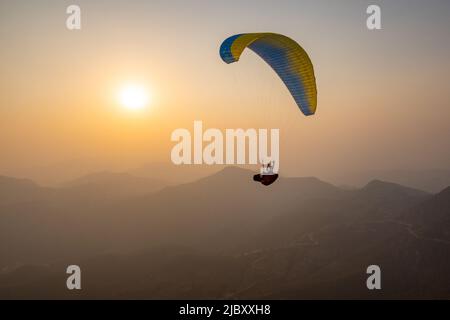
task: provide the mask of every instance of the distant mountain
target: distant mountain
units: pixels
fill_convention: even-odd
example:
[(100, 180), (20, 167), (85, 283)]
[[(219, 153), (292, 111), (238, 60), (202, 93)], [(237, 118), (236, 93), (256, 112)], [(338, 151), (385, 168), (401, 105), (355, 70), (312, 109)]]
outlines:
[[(436, 201), (435, 197), (418, 190), (380, 181), (373, 181), (361, 189), (338, 199), (317, 201), (309, 201), (307, 206), (302, 206), (293, 212), (275, 219), (251, 242), (253, 247), (243, 257), (254, 260), (251, 273), (265, 274), (264, 279), (250, 278), (245, 289), (233, 294), (233, 298), (251, 298), (256, 296), (260, 298), (285, 299), (324, 299), (420, 298), (450, 298), (450, 292), (444, 290), (450, 287), (450, 276), (443, 270), (450, 267), (450, 255), (442, 253), (450, 248), (442, 239), (432, 239), (419, 236), (414, 226), (406, 222), (404, 218), (425, 204)], [(365, 287), (366, 274), (365, 269), (372, 264), (378, 265), (382, 268), (384, 290), (372, 292)], [(426, 278), (421, 272), (428, 272)]]
[(215, 165), (211, 166), (195, 165), (176, 165), (170, 162), (167, 163), (159, 162), (149, 163), (133, 169), (129, 170), (130, 174), (137, 176), (161, 180), (171, 185), (175, 185), (192, 182), (216, 173), (226, 167), (226, 165)]
[[(64, 247), (64, 253), (75, 256), (93, 254), (97, 250), (130, 251), (144, 249), (150, 246), (168, 243), (189, 244), (216, 252), (232, 250), (270, 218), (293, 209), (303, 200), (311, 198), (337, 197), (345, 191), (314, 178), (281, 178), (270, 189), (252, 181), (253, 171), (237, 168), (227, 168), (214, 175), (191, 183), (170, 187), (148, 194), (123, 198), (119, 197), (105, 197), (103, 187), (97, 187), (92, 181), (99, 181), (98, 177), (83, 178), (46, 196), (47, 201), (20, 205), (4, 208), (6, 214), (0, 224), (4, 229), (3, 237), (5, 246), (9, 239), (14, 239), (16, 246), (14, 251), (0, 251), (0, 267), (22, 263), (45, 263), (51, 255), (57, 258)], [(105, 181), (104, 176), (100, 181)]]
[(20, 179), (2, 176), (0, 176), (0, 206), (5, 205), (9, 205), (17, 203), (34, 201), (42, 199), (47, 193), (51, 192), (51, 189), (42, 187), (39, 186), (32, 181), (27, 179)]
[[(102, 177), (88, 177), (60, 190), (44, 202), (4, 206), (0, 215), (0, 271), (0, 298), (198, 298), (271, 299), (358, 298), (367, 299), (390, 298), (450, 298), (450, 245), (449, 238), (450, 188), (435, 195), (392, 183), (375, 180), (360, 189), (344, 190), (314, 178), (280, 178), (273, 186), (265, 187), (252, 181), (253, 171), (231, 167), (194, 182), (164, 188), (156, 192), (125, 198), (106, 199), (95, 195), (87, 202), (77, 202), (79, 191), (72, 195), (71, 190), (91, 188), (91, 181), (105, 181)], [(81, 264), (84, 276), (82, 292), (72, 293), (65, 289), (65, 266), (74, 263)], [(382, 272), (382, 291), (369, 291), (366, 287), (366, 267), (372, 264), (380, 265)]]
[(67, 191), (88, 194), (91, 196), (116, 197), (126, 197), (147, 194), (161, 189), (166, 186), (164, 182), (156, 179), (145, 178), (134, 176), (128, 173), (120, 173), (104, 171), (90, 174), (62, 184), (62, 188)]
[(439, 170), (376, 170), (360, 172), (347, 172), (340, 176), (334, 177), (331, 181), (340, 184), (355, 186), (361, 186), (374, 179), (379, 179), (392, 182), (433, 193), (439, 192), (450, 185), (450, 170), (445, 170), (443, 169)]
[(431, 196), (430, 194), (423, 191), (399, 185), (399, 184), (377, 180), (373, 180), (359, 190), (355, 191), (354, 200), (364, 202), (364, 205), (371, 208), (377, 208), (377, 211), (385, 213), (389, 211), (394, 214), (398, 214), (399, 210), (407, 206), (411, 206), (422, 201)]
[(299, 244), (308, 246), (315, 243), (313, 235), (319, 232), (340, 226), (347, 227), (354, 224), (364, 224), (368, 222), (393, 219), (397, 218), (405, 210), (430, 198), (432, 196), (424, 192), (395, 184), (374, 180), (361, 189), (343, 192), (339, 197), (326, 197), (317, 199), (311, 198), (291, 209), (288, 213), (280, 215), (268, 223), (265, 229), (261, 230), (257, 237), (247, 243), (252, 243), (253, 247), (250, 247), (246, 250), (259, 250), (258, 245), (268, 248), (279, 247), (288, 247)]
[(167, 188), (148, 196), (131, 199), (108, 209), (111, 216), (121, 217), (125, 211), (135, 214), (128, 215), (116, 232), (121, 235), (122, 245), (129, 246), (127, 234), (132, 234), (134, 239), (146, 247), (148, 243), (175, 242), (185, 244), (190, 244), (217, 252), (223, 250), (231, 250), (256, 229), (271, 218), (280, 214), (291, 210), (304, 200), (312, 198), (332, 198), (340, 196), (344, 192), (338, 188), (314, 178), (282, 178), (269, 188), (256, 183), (252, 179), (254, 172), (236, 167), (228, 167), (213, 175), (191, 183)]
[(422, 197), (427, 195), (427, 193), (423, 191), (400, 185), (395, 183), (387, 182), (379, 180), (372, 180), (365, 186), (361, 189), (359, 193), (368, 195), (370, 197), (374, 197), (383, 198), (387, 196), (391, 196), (392, 198), (405, 197)]
[(403, 220), (409, 222), (416, 232), (424, 237), (441, 241), (450, 244), (450, 187), (447, 188), (435, 195), (427, 201), (426, 201), (406, 212), (402, 217)]
[(68, 161), (64, 161), (47, 165), (43, 165), (28, 167), (18, 168), (4, 174), (11, 176), (28, 178), (36, 182), (41, 185), (55, 187), (66, 181), (73, 180), (84, 175), (101, 170), (102, 166), (99, 162), (94, 159), (85, 159), (77, 158)]

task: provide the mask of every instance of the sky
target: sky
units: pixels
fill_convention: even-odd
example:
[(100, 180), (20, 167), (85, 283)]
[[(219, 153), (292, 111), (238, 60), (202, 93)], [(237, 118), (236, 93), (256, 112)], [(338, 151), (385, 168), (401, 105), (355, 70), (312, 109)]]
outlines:
[[(450, 92), (449, 87), (450, 57), (450, 1), (431, 0), (426, 2), (413, 0), (379, 1), (225, 1), (51, 0), (0, 0), (0, 174), (22, 176), (45, 167), (77, 163), (85, 165), (94, 170), (125, 170), (153, 162), (169, 162), (172, 143), (169, 134), (178, 127), (192, 130), (193, 120), (202, 120), (205, 127), (226, 128), (281, 128), (281, 170), (284, 174), (329, 177), (351, 171), (401, 169), (415, 170), (450, 169)], [(318, 91), (318, 106), (315, 116), (305, 118), (298, 110), (288, 91), (270, 68), (252, 52), (246, 51), (238, 63), (227, 65), (219, 58), (218, 49), (224, 39), (232, 34), (265, 31), (284, 34), (297, 41), (308, 53), (314, 65)], [(151, 92), (151, 103), (142, 112), (129, 112), (119, 105), (117, 95), (121, 88), (130, 82), (145, 86)], [(82, 30), (70, 31), (66, 28), (66, 7), (72, 4), (81, 6)], [(381, 8), (382, 29), (370, 31), (366, 26), (366, 9), (369, 4), (378, 4)]]

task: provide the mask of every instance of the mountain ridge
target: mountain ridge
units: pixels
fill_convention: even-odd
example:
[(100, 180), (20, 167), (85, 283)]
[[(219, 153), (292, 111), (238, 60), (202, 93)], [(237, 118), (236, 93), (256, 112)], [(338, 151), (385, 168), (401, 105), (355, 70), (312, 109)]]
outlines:
[[(209, 176), (189, 183), (165, 187), (154, 192), (133, 195), (125, 198), (104, 196), (87, 187), (81, 194), (72, 188), (49, 189), (37, 188), (45, 193), (31, 203), (25, 194), (24, 201), (0, 205), (0, 269), (0, 298), (68, 297), (67, 289), (59, 287), (66, 275), (60, 273), (65, 264), (77, 262), (92, 276), (89, 282), (97, 288), (92, 291), (88, 285), (79, 297), (90, 298), (112, 298), (122, 296), (138, 298), (222, 298), (248, 299), (351, 298), (399, 298), (410, 297), (449, 298), (444, 289), (450, 287), (450, 278), (445, 271), (450, 268), (449, 239), (450, 186), (435, 195), (384, 181), (373, 181), (358, 190), (345, 190), (312, 177), (296, 178), (284, 177), (268, 188), (252, 181), (253, 171), (240, 168), (227, 168)], [(365, 268), (375, 262), (382, 267), (386, 289), (376, 297), (365, 289)], [(114, 278), (115, 287), (108, 286)]]

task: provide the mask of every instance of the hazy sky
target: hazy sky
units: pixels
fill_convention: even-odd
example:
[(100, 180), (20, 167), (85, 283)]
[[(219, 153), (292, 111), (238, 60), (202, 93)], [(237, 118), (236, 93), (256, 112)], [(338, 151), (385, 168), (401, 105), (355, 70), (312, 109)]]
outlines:
[[(316, 1), (222, 1), (88, 0), (84, 1), (0, 0), (0, 174), (20, 175), (23, 169), (76, 161), (87, 162), (98, 168), (123, 170), (154, 161), (169, 161), (171, 147), (170, 132), (179, 127), (192, 127), (193, 120), (203, 120), (205, 127), (229, 128), (246, 127), (282, 127), (281, 168), (286, 174), (328, 176), (344, 171), (404, 168), (409, 169), (450, 168), (450, 61), (450, 1)], [(271, 69), (252, 52), (246, 52), (237, 64), (225, 65), (218, 56), (218, 48), (226, 37), (237, 33), (262, 31), (282, 33), (298, 41), (309, 54), (315, 67), (319, 96), (316, 116), (306, 118), (298, 110), (287, 90)], [(126, 112), (117, 102), (118, 90), (127, 83), (144, 84), (152, 93), (152, 102), (144, 112)], [(369, 4), (380, 4), (382, 12), (382, 31), (369, 31), (366, 27), (366, 9)], [(82, 9), (82, 31), (66, 30), (66, 6), (77, 3)]]

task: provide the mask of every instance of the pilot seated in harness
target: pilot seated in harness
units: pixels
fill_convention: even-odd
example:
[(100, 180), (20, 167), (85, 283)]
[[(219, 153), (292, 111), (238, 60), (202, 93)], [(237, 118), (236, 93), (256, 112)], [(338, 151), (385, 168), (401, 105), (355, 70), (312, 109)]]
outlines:
[(278, 176), (278, 174), (274, 173), (274, 161), (270, 161), (270, 162), (266, 164), (262, 164), (260, 174), (257, 174), (253, 176), (253, 180), (259, 182), (264, 185), (267, 186), (271, 185), (271, 184), (277, 180)]

